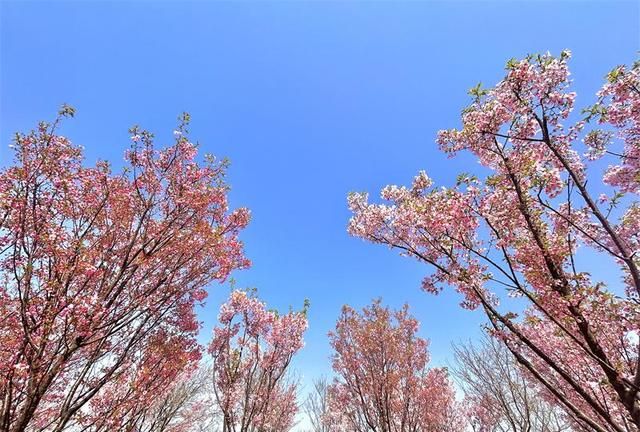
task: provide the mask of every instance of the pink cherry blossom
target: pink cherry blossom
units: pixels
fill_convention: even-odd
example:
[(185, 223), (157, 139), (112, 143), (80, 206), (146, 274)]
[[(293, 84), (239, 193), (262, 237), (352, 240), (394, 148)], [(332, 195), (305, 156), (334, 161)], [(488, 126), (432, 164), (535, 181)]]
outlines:
[(345, 305), (334, 332), (330, 333), (331, 345), (335, 352), (333, 356), (333, 369), (337, 376), (328, 389), (329, 412), (325, 420), (334, 430), (402, 432), (461, 431), (464, 427), (458, 415), (460, 411), (455, 399), (455, 392), (445, 369), (431, 369), (426, 366), (429, 360), (427, 341), (417, 336), (418, 321), (410, 315), (406, 304), (400, 311), (393, 311), (381, 305), (380, 301), (376, 301), (359, 312)]
[[(100, 162), (94, 167), (83, 166), (82, 149), (57, 133), (58, 120), (52, 124), (41, 123), (36, 131), (15, 136), (15, 163), (0, 172), (0, 363), (0, 429), (9, 432), (29, 430), (61, 431), (65, 429), (118, 430), (132, 412), (162, 394), (177, 375), (198, 361), (202, 351), (195, 338), (200, 327), (193, 308), (206, 298), (205, 285), (225, 279), (232, 270), (249, 266), (238, 235), (249, 219), (247, 210), (229, 211), (226, 196), (228, 188), (223, 180), (225, 165), (196, 162), (196, 148), (186, 137), (188, 116), (184, 116), (179, 129), (182, 133), (171, 146), (156, 150), (151, 134), (134, 127), (131, 150), (127, 154), (128, 166), (122, 174), (113, 174), (107, 162)], [(64, 107), (61, 116), (73, 115), (73, 109)]]
[(215, 328), (208, 349), (213, 358), (213, 388), (220, 414), (220, 422), (223, 431), (235, 431), (242, 432), (261, 431), (286, 432), (293, 426), (298, 408), (296, 400), (297, 384), (287, 377), (287, 371), (294, 355), (304, 346), (303, 337), (307, 327), (306, 308), (301, 312), (291, 312), (281, 315), (274, 311), (267, 310), (266, 305), (256, 297), (243, 291), (232, 291), (229, 300), (221, 306), (218, 318), (220, 325)]
[[(506, 77), (491, 89), (473, 88), (473, 103), (463, 111), (461, 127), (440, 132), (436, 142), (453, 157), (460, 151), (470, 151), (489, 172), (480, 178), (465, 173), (453, 187), (434, 188), (429, 182), (415, 180), (411, 190), (398, 185), (383, 188), (382, 203), (370, 202), (367, 194), (351, 193), (347, 201), (353, 215), (347, 228), (352, 235), (391, 247), (430, 266), (434, 271), (425, 277), (423, 288), (435, 294), (448, 285), (462, 294), (462, 307), (483, 310), (494, 332), (549, 397), (584, 429), (602, 432), (636, 431), (640, 426), (640, 365), (638, 339), (627, 335), (636, 334), (640, 323), (640, 270), (637, 256), (640, 225), (637, 200), (623, 197), (623, 192), (639, 192), (640, 95), (639, 86), (640, 66), (618, 67), (611, 73), (587, 119), (566, 127), (576, 96), (570, 89), (567, 51), (557, 58), (547, 54), (508, 62)], [(589, 249), (599, 257), (593, 263), (618, 273), (621, 289), (605, 285), (617, 280), (595, 281), (580, 252)], [(609, 167), (599, 185), (591, 160), (604, 156), (616, 158), (618, 163)], [(501, 307), (500, 300), (513, 296), (524, 303), (515, 308), (512, 301)], [(584, 159), (578, 147), (584, 142), (589, 149)], [(599, 124), (589, 121), (598, 116)]]

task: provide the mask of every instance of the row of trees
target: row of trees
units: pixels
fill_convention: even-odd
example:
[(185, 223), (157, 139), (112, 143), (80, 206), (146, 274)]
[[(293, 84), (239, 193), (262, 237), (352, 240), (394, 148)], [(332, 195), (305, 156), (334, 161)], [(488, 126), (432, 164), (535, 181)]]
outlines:
[[(428, 342), (417, 335), (418, 323), (406, 306), (395, 312), (377, 301), (359, 311), (345, 305), (334, 329), (329, 336), (333, 350), (332, 363), (334, 379), (317, 379), (304, 402), (299, 404), (299, 383), (288, 371), (292, 357), (302, 346), (302, 337), (306, 324), (306, 309), (281, 316), (267, 309), (254, 295), (235, 290), (222, 308), (209, 350), (213, 358), (195, 374), (183, 375), (141, 420), (137, 430), (151, 431), (214, 430), (246, 432), (263, 431), (289, 431), (297, 423), (296, 415), (304, 411), (310, 423), (310, 432), (461, 432), (466, 430), (480, 432), (518, 432), (533, 431), (558, 432), (587, 431), (572, 414), (556, 402), (548, 400), (532, 378), (519, 366), (507, 349), (494, 338), (486, 337), (478, 343), (455, 346), (456, 363), (451, 377), (447, 368), (429, 368)], [(454, 379), (460, 387), (462, 398), (456, 398)]]
[[(387, 186), (382, 192), (383, 203), (372, 203), (363, 192), (349, 195), (351, 235), (395, 248), (434, 269), (422, 285), (430, 293), (451, 286), (463, 296), (462, 306), (485, 313), (490, 338), (482, 345), (457, 347), (458, 365), (454, 370), (466, 399), (458, 401), (447, 370), (428, 367), (427, 342), (417, 336), (417, 322), (405, 308), (395, 312), (376, 302), (359, 312), (345, 306), (331, 337), (335, 380), (319, 383), (307, 406), (317, 430), (394, 432), (503, 431), (562, 431), (631, 432), (640, 430), (640, 260), (640, 209), (636, 198), (640, 188), (640, 65), (616, 67), (608, 76), (595, 104), (578, 116), (572, 113), (576, 93), (570, 91), (567, 51), (556, 57), (544, 55), (509, 61), (505, 78), (492, 89), (473, 88), (473, 103), (462, 112), (462, 128), (439, 132), (438, 143), (451, 157), (466, 149), (483, 165), (481, 178), (463, 173), (452, 188), (435, 188), (425, 172), (418, 173), (411, 187)], [(203, 164), (196, 160), (197, 148), (187, 137), (188, 115), (182, 117), (172, 146), (156, 150), (152, 134), (134, 127), (124, 170), (115, 175), (106, 161), (89, 168), (83, 165), (81, 148), (56, 132), (60, 120), (74, 113), (65, 106), (56, 121), (15, 137), (15, 162), (0, 172), (0, 432), (45, 431), (183, 431), (218, 428), (225, 432), (273, 432), (291, 429), (297, 410), (297, 383), (287, 371), (294, 355), (303, 345), (307, 309), (282, 315), (270, 310), (252, 294), (236, 290), (222, 309), (208, 350), (195, 341), (200, 328), (194, 309), (206, 299), (205, 286), (249, 265), (238, 237), (250, 218), (247, 209), (230, 210), (227, 203), (226, 164), (208, 156)], [(209, 370), (201, 370), (204, 351), (212, 360)]]
[[(534, 431), (557, 432), (586, 431), (572, 415), (555, 402), (546, 399), (534, 382), (518, 365), (506, 348), (495, 339), (486, 337), (480, 343), (455, 346), (456, 363), (451, 377), (447, 368), (429, 368), (428, 341), (417, 335), (418, 323), (406, 307), (393, 311), (377, 300), (360, 311), (344, 305), (335, 329), (329, 336), (333, 350), (332, 363), (334, 379), (317, 379), (304, 402), (300, 403), (299, 383), (289, 370), (292, 357), (303, 347), (303, 334), (306, 328), (306, 309), (281, 315), (269, 310), (253, 293), (234, 291), (221, 309), (218, 323), (209, 346), (210, 359), (196, 371), (182, 374), (162, 392), (163, 396), (144, 408), (129, 414), (130, 421), (114, 429), (156, 432), (202, 431), (217, 430), (228, 432), (289, 431), (298, 422), (297, 414), (306, 413), (311, 426), (310, 432), (461, 432), (467, 430), (481, 432)], [(463, 398), (456, 398), (454, 378), (462, 391)]]
[[(349, 430), (360, 431), (384, 430), (397, 431), (461, 431), (484, 432), (521, 432), (530, 431), (561, 432), (584, 431), (570, 414), (554, 401), (546, 398), (532, 378), (523, 371), (505, 347), (494, 338), (484, 337), (481, 341), (454, 346), (455, 362), (450, 373), (462, 396), (457, 402), (452, 395), (453, 389), (447, 375), (447, 369), (432, 369), (427, 372), (439, 376), (440, 382), (435, 381), (430, 393), (419, 395), (425, 399), (413, 399), (403, 386), (393, 389), (387, 384), (398, 377), (399, 371), (392, 372), (387, 376), (378, 369), (371, 371), (385, 385), (365, 394), (364, 398), (349, 398), (346, 403), (348, 411), (335, 398), (336, 389), (345, 388), (344, 377), (340, 371), (333, 382), (324, 377), (315, 380), (312, 388), (304, 403), (304, 410), (311, 423), (311, 432), (333, 432)], [(334, 418), (343, 418), (359, 410), (362, 412), (362, 421), (365, 413), (373, 413), (385, 419), (392, 419), (388, 424), (375, 423), (359, 426), (357, 422), (336, 424)], [(422, 411), (417, 416), (421, 423), (401, 422), (407, 406), (402, 404), (402, 400)], [(406, 381), (415, 380), (421, 373), (415, 368), (408, 368), (400, 372)], [(364, 404), (362, 400), (369, 401), (380, 400), (394, 402), (388, 405)], [(357, 387), (346, 390), (357, 395), (362, 391)], [(386, 392), (390, 392), (392, 396), (388, 398)], [(385, 413), (392, 413), (388, 418)]]
[[(135, 429), (153, 432), (194, 430), (196, 425), (203, 430), (219, 430), (227, 432), (289, 431), (297, 423), (301, 408), (299, 401), (299, 382), (289, 370), (291, 359), (303, 346), (303, 334), (306, 328), (306, 309), (281, 315), (268, 309), (254, 294), (235, 290), (221, 309), (218, 323), (208, 349), (212, 360), (202, 365), (198, 373), (182, 375), (168, 390), (167, 395), (142, 417)], [(409, 314), (407, 307), (399, 311), (391, 311), (377, 301), (359, 313), (346, 305), (330, 338), (334, 349), (333, 366), (337, 378), (332, 382), (319, 381), (305, 405), (315, 431), (384, 431), (449, 432), (462, 431), (464, 426), (453, 386), (445, 369), (428, 369), (427, 341), (416, 336), (418, 322)]]

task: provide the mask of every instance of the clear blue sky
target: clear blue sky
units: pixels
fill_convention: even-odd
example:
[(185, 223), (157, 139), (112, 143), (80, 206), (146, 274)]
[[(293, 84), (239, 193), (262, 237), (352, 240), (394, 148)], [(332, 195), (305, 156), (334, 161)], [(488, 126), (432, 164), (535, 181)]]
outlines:
[[(346, 193), (355, 190), (377, 191), (387, 183), (408, 183), (419, 169), (425, 169), (440, 184), (452, 184), (457, 172), (476, 169), (470, 158), (446, 159), (433, 144), (437, 129), (458, 126), (460, 111), (468, 101), (466, 90), (480, 81), (492, 85), (502, 76), (505, 60), (535, 52), (573, 50), (571, 65), (579, 106), (591, 103), (605, 73), (616, 64), (633, 62), (640, 47), (640, 2), (582, 2), (295, 2), (58, 2), (0, 1), (0, 164), (6, 164), (11, 155), (7, 146), (13, 131), (30, 129), (40, 119), (51, 119), (62, 101), (77, 107), (77, 118), (66, 123), (62, 132), (86, 148), (87, 164), (99, 158), (108, 159), (118, 166), (129, 143), (127, 130), (134, 122), (156, 133), (159, 142), (169, 142), (177, 115), (184, 110), (192, 113), (192, 137), (200, 142), (203, 151), (230, 158), (231, 204), (250, 207), (254, 219), (242, 236), (253, 268), (234, 274), (239, 286), (257, 286), (262, 297), (274, 308), (300, 307), (306, 297), (311, 301), (307, 345), (294, 364), (305, 380), (329, 371), (329, 348), (326, 336), (345, 302), (358, 307), (379, 296), (395, 307), (407, 301), (422, 324), (421, 334), (430, 338), (434, 364), (447, 364), (451, 342), (476, 336), (482, 316), (458, 308), (459, 296), (448, 291), (436, 297), (422, 293), (418, 288), (426, 268), (383, 247), (368, 244), (347, 235)], [(212, 286), (209, 302), (201, 314), (204, 325), (202, 341), (207, 340), (221, 302), (229, 287)]]

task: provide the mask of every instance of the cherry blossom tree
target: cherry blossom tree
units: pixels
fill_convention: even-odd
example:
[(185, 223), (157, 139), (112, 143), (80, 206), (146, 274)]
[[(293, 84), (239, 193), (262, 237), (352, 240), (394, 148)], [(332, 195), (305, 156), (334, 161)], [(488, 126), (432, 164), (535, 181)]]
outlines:
[(122, 174), (113, 174), (108, 162), (98, 162), (95, 167), (84, 167), (81, 148), (56, 132), (61, 118), (73, 116), (73, 109), (64, 106), (54, 124), (41, 123), (34, 132), (16, 135), (14, 164), (0, 171), (0, 432), (59, 431), (71, 428), (91, 430), (117, 430), (129, 412), (161, 395), (182, 370), (198, 362), (202, 351), (195, 339), (199, 326), (193, 307), (205, 299), (207, 283), (224, 280), (232, 270), (249, 266), (237, 234), (247, 223), (250, 215), (245, 208), (229, 212), (226, 197), (228, 188), (224, 181), (226, 165), (209, 158), (203, 165), (196, 161), (197, 147), (187, 139), (188, 115), (184, 115), (175, 133), (175, 144), (161, 150), (155, 150), (151, 133), (133, 127), (131, 148), (126, 154), (127, 167)]
[[(567, 62), (571, 54), (565, 51), (557, 59), (549, 54), (508, 61), (505, 78), (492, 89), (472, 88), (473, 103), (462, 112), (462, 128), (440, 131), (437, 143), (452, 157), (465, 149), (475, 156), (484, 168), (477, 177), (463, 173), (453, 187), (432, 188), (432, 182), (425, 172), (420, 172), (410, 187), (387, 186), (381, 197), (391, 203), (370, 203), (366, 194), (351, 194), (348, 202), (353, 214), (348, 229), (354, 236), (400, 249), (405, 254), (430, 265), (434, 272), (424, 279), (423, 289), (436, 293), (444, 286), (451, 286), (463, 295), (463, 307), (484, 311), (496, 335), (534, 379), (587, 429), (600, 432), (637, 431), (640, 427), (640, 378), (638, 334), (640, 305), (640, 276), (638, 256), (640, 213), (636, 195), (640, 190), (640, 65), (617, 67), (609, 74), (594, 106), (586, 110), (587, 118), (570, 123), (576, 93), (571, 92)], [(592, 160), (607, 156), (612, 164), (601, 173), (602, 163)], [(591, 273), (598, 268), (606, 268), (607, 277)], [(506, 294), (518, 298), (505, 303)]]
[(307, 327), (306, 311), (308, 306), (306, 302), (302, 311), (282, 314), (267, 309), (265, 304), (251, 293), (235, 290), (221, 307), (218, 319), (220, 325), (215, 328), (209, 348), (213, 361), (213, 390), (219, 412), (219, 422), (223, 432), (287, 432), (293, 427), (298, 409), (297, 398), (297, 384), (287, 373), (292, 357), (304, 346), (303, 337)]
[(333, 358), (333, 368), (337, 377), (328, 389), (329, 411), (326, 421), (335, 430), (345, 430), (359, 432), (458, 432), (464, 429), (457, 415), (459, 410), (455, 398), (455, 393), (446, 369), (426, 368), (429, 360), (427, 341), (417, 336), (418, 322), (409, 313), (407, 304), (398, 312), (382, 306), (377, 299), (360, 313), (348, 306), (344, 306), (334, 332), (330, 333), (331, 346), (335, 351)]

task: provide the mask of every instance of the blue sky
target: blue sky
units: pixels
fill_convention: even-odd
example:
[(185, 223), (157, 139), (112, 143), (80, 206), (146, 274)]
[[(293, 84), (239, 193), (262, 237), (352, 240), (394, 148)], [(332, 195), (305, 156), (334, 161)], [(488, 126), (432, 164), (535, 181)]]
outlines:
[[(230, 158), (231, 204), (250, 207), (254, 219), (242, 236), (253, 268), (234, 274), (238, 286), (255, 286), (272, 308), (300, 307), (306, 297), (311, 301), (307, 345), (294, 364), (305, 381), (330, 370), (327, 332), (331, 329), (344, 302), (359, 307), (379, 296), (395, 307), (407, 301), (422, 324), (421, 333), (430, 339), (434, 365), (447, 364), (451, 342), (476, 337), (482, 316), (458, 308), (459, 295), (447, 291), (436, 297), (420, 292), (420, 282), (428, 269), (383, 247), (365, 243), (346, 234), (348, 191), (365, 190), (375, 193), (387, 183), (408, 184), (417, 171), (424, 168), (438, 184), (451, 185), (459, 171), (473, 171), (477, 165), (468, 156), (450, 160), (439, 152), (433, 140), (438, 129), (458, 126), (460, 110), (469, 102), (466, 90), (480, 81), (490, 86), (501, 78), (505, 60), (535, 52), (573, 50), (571, 65), (580, 107), (591, 103), (605, 73), (615, 65), (634, 61), (640, 48), (640, 3), (607, 1), (473, 2), (293, 2), (150, 2), (63, 2), (1, 1), (0, 10), (0, 164), (10, 161), (9, 141), (14, 131), (31, 129), (40, 119), (51, 119), (63, 101), (78, 109), (77, 117), (64, 125), (63, 133), (85, 147), (88, 165), (100, 157), (120, 166), (123, 152), (129, 145), (127, 129), (135, 123), (156, 133), (159, 143), (169, 143), (177, 115), (184, 110), (192, 113), (191, 137), (199, 142), (203, 151)], [(228, 287), (212, 286), (209, 300), (201, 315), (204, 325), (202, 340), (207, 340), (220, 303), (228, 293)]]

